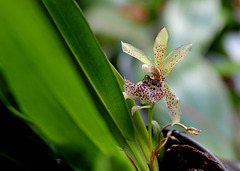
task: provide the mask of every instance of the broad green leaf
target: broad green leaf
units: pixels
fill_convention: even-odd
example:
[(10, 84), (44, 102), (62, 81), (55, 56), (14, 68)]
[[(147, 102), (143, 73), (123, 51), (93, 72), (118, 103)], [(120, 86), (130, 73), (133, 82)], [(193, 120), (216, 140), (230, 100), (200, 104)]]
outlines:
[[(144, 125), (140, 115), (138, 114), (134, 117), (132, 123), (131, 115), (126, 105), (126, 103), (123, 97), (121, 89), (119, 86), (119, 78), (116, 79), (114, 70), (101, 49), (86, 20), (77, 4), (67, 0), (57, 1), (59, 0), (43, 0), (44, 3), (50, 14), (71, 51), (77, 60), (85, 77), (86, 82), (89, 82), (91, 91), (97, 101), (101, 103), (102, 105), (97, 104), (103, 116), (115, 138), (122, 148), (132, 151), (129, 154), (135, 162), (140, 162), (140, 168), (148, 169), (145, 158), (141, 152), (141, 150), (136, 142), (135, 135), (139, 138), (146, 144), (147, 136)], [(148, 152), (145, 152), (149, 158), (151, 151), (147, 146), (141, 149)], [(134, 132), (133, 121), (136, 128), (137, 136)], [(134, 155), (134, 153), (138, 153), (138, 155)], [(141, 138), (140, 135), (144, 135)]]
[(19, 109), (19, 107), (8, 85), (0, 66), (0, 83), (1, 81), (0, 88), (0, 100), (3, 104), (4, 102), (5, 107), (7, 107), (9, 111), (10, 111), (16, 116), (28, 122), (30, 122), (30, 118), (20, 112)]
[[(132, 117), (133, 120), (136, 133), (137, 140), (140, 144), (142, 152), (143, 151), (146, 156), (145, 157), (151, 156), (151, 149), (149, 147), (149, 142), (148, 133), (145, 126), (142, 125), (145, 125), (141, 115), (139, 111), (136, 111)], [(123, 90), (123, 86), (125, 82), (124, 81), (120, 74), (116, 71), (116, 69), (112, 67), (113, 70), (118, 82), (121, 87), (122, 92)], [(133, 109), (131, 108), (137, 105), (136, 104), (134, 100), (127, 99), (126, 101), (129, 109)], [(140, 153), (139, 156), (141, 155)]]
[(108, 112), (106, 115), (110, 114), (111, 118), (118, 128), (126, 137), (129, 140), (133, 139), (134, 135), (134, 132), (130, 115), (129, 111), (126, 107), (124, 99), (121, 92), (120, 88), (109, 63), (103, 52), (98, 44), (89, 27), (80, 9), (77, 4), (72, 1), (64, 0), (59, 1), (57, 0), (43, 0), (44, 3), (49, 12), (73, 54), (76, 58), (83, 72), (86, 76), (93, 88), (96, 93), (99, 97)]
[(54, 144), (56, 151), (64, 157), (75, 170), (81, 169), (88, 170), (93, 168), (94, 164), (99, 158), (113, 158), (127, 170), (132, 170), (133, 168), (130, 163), (120, 152), (104, 121), (96, 108), (88, 90), (81, 78), (75, 65), (49, 21), (40, 9), (37, 2), (28, 0), (23, 2), (9, 1), (1, 2), (0, 19), (1, 24), (0, 33), (0, 63), (7, 82), (22, 112), (29, 117), (32, 122), (46, 139)]

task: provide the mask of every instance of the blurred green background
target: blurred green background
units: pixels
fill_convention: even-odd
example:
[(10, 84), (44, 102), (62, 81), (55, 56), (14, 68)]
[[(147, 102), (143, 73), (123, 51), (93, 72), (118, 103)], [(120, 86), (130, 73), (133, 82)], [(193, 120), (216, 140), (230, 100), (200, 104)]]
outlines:
[[(176, 66), (171, 73), (167, 81), (177, 94), (181, 101), (181, 107), (183, 114), (181, 122), (188, 126), (193, 126), (202, 130), (202, 134), (192, 137), (209, 149), (218, 156), (225, 159), (237, 160), (240, 156), (240, 57), (240, 2), (237, 0), (228, 1), (210, 0), (197, 0), (193, 1), (181, 0), (148, 0), (144, 1), (138, 0), (105, 0), (100, 2), (96, 0), (78, 0), (89, 23), (106, 54), (115, 67), (119, 70), (122, 76), (135, 82), (139, 81), (143, 78), (144, 74), (141, 70), (142, 63), (123, 53), (120, 46), (120, 40), (130, 43), (146, 52), (149, 56), (153, 57), (152, 47), (156, 34), (164, 27), (166, 27), (170, 36), (167, 51), (168, 52), (184, 44), (192, 43), (193, 47), (189, 55)], [(160, 101), (154, 111), (154, 117), (159, 123), (164, 124), (169, 123), (170, 119), (166, 111), (165, 104)]]
[[(144, 74), (141, 70), (142, 63), (122, 52), (120, 44), (121, 40), (129, 43), (145, 51), (149, 56), (153, 57), (152, 49), (155, 36), (165, 26), (170, 34), (167, 53), (183, 44), (192, 43), (193, 47), (189, 55), (175, 67), (167, 80), (169, 84), (181, 100), (182, 122), (187, 126), (192, 126), (202, 130), (202, 134), (192, 137), (223, 159), (240, 160), (240, 52), (240, 0), (223, 1), (217, 0), (197, 0), (193, 1), (181, 0), (101, 0), (76, 0), (80, 6), (106, 55), (122, 76), (136, 83), (142, 79)], [(11, 115), (4, 105), (0, 103), (1, 114), (0, 130), (3, 137), (0, 144), (0, 165), (13, 163), (24, 166), (25, 162), (31, 165), (33, 171), (39, 163), (39, 170), (59, 168), (59, 164), (55, 159), (60, 157), (46, 146), (45, 142), (38, 137), (34, 126), (30, 124), (33, 131), (17, 118)], [(65, 43), (52, 20), (41, 1), (35, 1), (41, 11), (45, 11), (44, 16), (33, 8), (22, 3), (21, 9), (30, 9), (23, 13), (12, 13), (7, 17), (1, 17), (3, 23), (14, 23), (13, 27), (18, 24), (19, 29), (15, 28), (16, 34), (22, 35), (20, 42), (30, 42), (28, 53), (33, 54), (37, 53), (42, 61), (41, 55), (43, 47), (47, 49), (45, 56), (48, 60), (48, 55), (53, 53), (53, 60), (65, 55), (69, 56), (71, 50), (64, 47)], [(161, 100), (154, 109), (154, 119), (163, 125), (171, 122), (166, 110), (165, 104)], [(63, 82), (70, 76), (62, 69), (53, 68), (56, 72), (57, 78)], [(5, 42), (7, 35), (1, 37), (0, 50), (18, 54), (15, 50), (1, 48), (6, 47), (8, 42)], [(31, 15), (37, 13), (43, 18), (38, 21)], [(3, 33), (8, 32), (11, 38), (11, 31), (0, 26)], [(18, 44), (19, 51), (25, 50), (21, 43)], [(5, 154), (18, 158), (18, 160), (9, 159)], [(58, 56), (52, 47), (60, 49)], [(6, 88), (5, 84), (1, 81), (0, 88)], [(45, 72), (40, 63), (35, 64)], [(15, 5), (12, 9), (17, 11), (19, 6)], [(57, 41), (45, 43), (52, 38)], [(141, 111), (146, 122), (146, 113)], [(8, 20), (15, 17), (17, 22)], [(28, 158), (23, 158), (21, 154), (26, 154)], [(37, 43), (45, 45), (39, 48)], [(29, 30), (20, 34), (25, 28)], [(53, 117), (51, 123), (56, 124)], [(67, 80), (65, 85), (71, 84)], [(2, 10), (3, 15), (8, 13)], [(36, 82), (41, 81), (34, 77)], [(69, 139), (68, 146), (72, 143)], [(77, 69), (69, 67), (69, 70)], [(72, 136), (77, 139), (81, 138)], [(99, 162), (99, 166), (103, 163)]]

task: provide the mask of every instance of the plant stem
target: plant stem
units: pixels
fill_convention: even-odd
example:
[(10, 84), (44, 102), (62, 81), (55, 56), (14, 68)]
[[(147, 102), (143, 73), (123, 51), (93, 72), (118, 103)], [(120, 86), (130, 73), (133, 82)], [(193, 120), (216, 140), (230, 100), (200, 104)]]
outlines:
[(156, 103), (152, 103), (150, 104), (151, 108), (149, 108), (148, 113), (148, 130), (149, 142), (149, 146), (152, 150), (152, 126), (151, 128), (152, 122), (153, 108), (155, 104)]
[(133, 121), (136, 132), (136, 137), (146, 158), (149, 163), (150, 161), (150, 159), (152, 150), (150, 146), (148, 145), (150, 144), (149, 141), (148, 132), (147, 130), (144, 122), (139, 111), (138, 112), (137, 110), (133, 116)]
[(152, 154), (150, 160), (151, 162), (149, 163), (150, 169), (151, 171), (155, 171), (159, 170), (158, 163), (157, 159), (153, 150), (152, 137), (152, 122), (153, 108), (155, 104), (156, 103), (152, 103), (150, 104), (151, 108), (149, 108), (148, 113), (148, 128), (149, 144), (149, 148), (152, 149)]
[(160, 146), (160, 142), (161, 144), (160, 140), (161, 134), (163, 130), (167, 127), (171, 126), (172, 124), (173, 123), (168, 123), (170, 124), (165, 125), (160, 131), (158, 135), (158, 145), (157, 150)]
[(159, 167), (157, 157), (154, 156), (154, 159), (151, 164), (151, 169), (150, 167), (151, 171), (159, 171)]

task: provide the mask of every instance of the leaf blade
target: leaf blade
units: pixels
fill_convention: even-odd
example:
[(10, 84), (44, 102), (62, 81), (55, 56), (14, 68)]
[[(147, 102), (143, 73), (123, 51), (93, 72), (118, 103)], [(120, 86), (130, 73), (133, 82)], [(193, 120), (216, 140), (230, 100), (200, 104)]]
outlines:
[[(95, 91), (108, 110), (111, 115), (113, 119), (120, 128), (123, 133), (127, 139), (131, 140), (134, 135), (131, 118), (129, 112), (126, 107), (123, 96), (115, 77), (113, 73), (110, 65), (103, 52), (97, 42), (93, 34), (90, 30), (90, 28), (77, 4), (67, 1), (61, 1), (61, 3), (53, 0), (49, 1), (43, 1), (53, 18), (56, 24), (68, 45), (76, 58), (84, 73), (87, 77), (92, 85)], [(64, 10), (71, 8), (71, 13)], [(127, 113), (122, 115), (118, 114), (113, 115), (115, 113)], [(74, 25), (74, 28), (69, 28), (70, 25)], [(84, 37), (84, 42), (80, 41)]]
[[(99, 156), (116, 157), (121, 162), (125, 163), (128, 169), (132, 170), (133, 168), (119, 152), (115, 142), (112, 137), (103, 120), (98, 113), (87, 90), (76, 69), (68, 53), (49, 22), (41, 12), (36, 2), (32, 1), (27, 1), (17, 3), (13, 1), (7, 1), (2, 4), (0, 12), (1, 24), (0, 32), (1, 38), (0, 42), (1, 46), (0, 53), (1, 51), (0, 63), (7, 81), (20, 108), (31, 120), (34, 124), (43, 134), (49, 140), (54, 143), (56, 149), (74, 168), (91, 169), (95, 159)], [(16, 11), (19, 15), (14, 15)]]

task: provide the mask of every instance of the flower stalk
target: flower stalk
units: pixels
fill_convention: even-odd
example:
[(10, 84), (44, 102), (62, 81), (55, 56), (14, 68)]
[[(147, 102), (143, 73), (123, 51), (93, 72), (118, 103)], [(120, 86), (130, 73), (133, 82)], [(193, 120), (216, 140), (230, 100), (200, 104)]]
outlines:
[(151, 127), (152, 123), (153, 109), (153, 108), (155, 104), (156, 103), (152, 103), (150, 104), (151, 108), (148, 109), (148, 130), (149, 142), (150, 144), (149, 145), (152, 149), (153, 144), (152, 146), (152, 125)]

